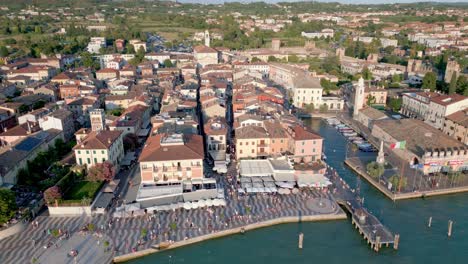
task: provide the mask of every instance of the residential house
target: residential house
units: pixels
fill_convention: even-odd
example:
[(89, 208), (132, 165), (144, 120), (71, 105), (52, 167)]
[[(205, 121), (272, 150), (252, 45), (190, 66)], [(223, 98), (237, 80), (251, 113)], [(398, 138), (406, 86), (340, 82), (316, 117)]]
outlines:
[(77, 164), (91, 167), (99, 163), (107, 161), (112, 163), (118, 172), (121, 161), (124, 157), (123, 134), (121, 131), (116, 131), (102, 130), (100, 131), (92, 131), (79, 141), (74, 148), (75, 155)]

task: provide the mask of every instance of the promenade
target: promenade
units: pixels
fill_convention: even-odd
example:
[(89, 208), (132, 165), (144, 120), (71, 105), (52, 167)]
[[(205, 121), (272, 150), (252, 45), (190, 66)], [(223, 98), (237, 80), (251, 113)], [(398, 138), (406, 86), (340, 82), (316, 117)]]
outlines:
[[(37, 220), (40, 226), (35, 227), (31, 225), (22, 233), (7, 238), (0, 243), (0, 258), (3, 263), (30, 263), (32, 258), (45, 254), (54, 254), (59, 258), (72, 249), (63, 247), (43, 249), (43, 247), (50, 242), (54, 244), (59, 240), (48, 234), (47, 229), (61, 229), (68, 232), (72, 235), (80, 231), (82, 227), (92, 223), (96, 229), (93, 233), (97, 233), (108, 237), (114, 248), (113, 254), (109, 255), (109, 263), (113, 257), (147, 249), (162, 242), (178, 242), (235, 228), (280, 218), (293, 217), (300, 221), (302, 217), (328, 215), (332, 219), (344, 219), (346, 216), (329, 192), (317, 190), (304, 190), (297, 194), (281, 195), (262, 195), (239, 197), (234, 195), (227, 199), (227, 207), (203, 208), (192, 210), (179, 210), (137, 217), (122, 219), (113, 218), (109, 215), (90, 217), (53, 217), (39, 216)], [(94, 250), (79, 252), (76, 263), (104, 263), (101, 258), (100, 262), (90, 261), (95, 253)], [(82, 236), (85, 242), (86, 236)]]

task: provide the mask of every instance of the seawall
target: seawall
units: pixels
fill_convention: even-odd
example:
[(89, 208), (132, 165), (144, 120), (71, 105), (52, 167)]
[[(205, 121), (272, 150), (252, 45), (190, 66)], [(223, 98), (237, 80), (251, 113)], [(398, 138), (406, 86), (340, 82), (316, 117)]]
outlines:
[(142, 257), (159, 252), (177, 248), (201, 242), (208, 240), (213, 239), (219, 238), (261, 228), (282, 224), (290, 223), (307, 222), (323, 221), (338, 220), (342, 220), (347, 219), (347, 214), (343, 212), (339, 214), (320, 215), (312, 216), (292, 217), (283, 217), (266, 221), (259, 222), (231, 229), (225, 230), (210, 234), (175, 242), (171, 244), (167, 247), (163, 249), (157, 249), (155, 244), (151, 248), (119, 256), (113, 258), (114, 263), (119, 263)]

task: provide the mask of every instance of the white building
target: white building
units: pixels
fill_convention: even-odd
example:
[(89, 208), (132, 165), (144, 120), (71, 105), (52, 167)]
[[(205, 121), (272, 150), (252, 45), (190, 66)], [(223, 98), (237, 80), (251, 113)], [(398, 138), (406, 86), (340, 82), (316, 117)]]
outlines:
[(327, 37), (333, 38), (334, 34), (334, 30), (332, 29), (323, 29), (322, 31), (318, 32), (301, 32), (301, 36), (308, 38), (329, 38)]
[(99, 53), (99, 50), (106, 47), (106, 39), (103, 37), (92, 37), (87, 47), (87, 51), (94, 54), (97, 53)]
[(119, 165), (124, 156), (123, 137), (123, 133), (120, 131), (112, 131), (104, 130), (102, 131), (95, 131), (89, 132), (83, 139), (77, 139), (77, 144), (74, 149), (77, 165), (83, 165), (90, 167), (102, 162), (108, 161), (112, 163), (118, 172)]

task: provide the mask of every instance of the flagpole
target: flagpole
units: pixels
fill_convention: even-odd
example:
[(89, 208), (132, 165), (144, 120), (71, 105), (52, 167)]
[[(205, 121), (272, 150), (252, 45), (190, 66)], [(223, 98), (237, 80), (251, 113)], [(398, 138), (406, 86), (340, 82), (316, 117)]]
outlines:
[(402, 192), (401, 191), (401, 184), (404, 171), (405, 162), (403, 158), (402, 160), (402, 166), (401, 170), (400, 177), (398, 185), (398, 193)]

